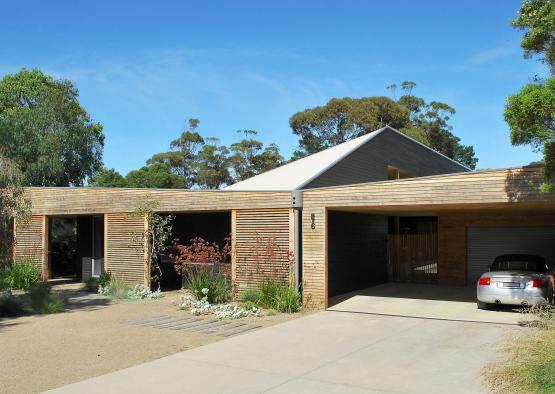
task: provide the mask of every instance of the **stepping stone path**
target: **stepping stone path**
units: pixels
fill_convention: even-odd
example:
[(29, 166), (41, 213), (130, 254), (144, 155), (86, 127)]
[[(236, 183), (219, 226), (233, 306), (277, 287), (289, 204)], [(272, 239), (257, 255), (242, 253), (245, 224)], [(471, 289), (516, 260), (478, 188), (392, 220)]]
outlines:
[(219, 320), (207, 317), (191, 316), (180, 316), (160, 315), (151, 317), (127, 321), (123, 323), (130, 325), (160, 329), (179, 330), (179, 331), (200, 332), (206, 334), (211, 334), (223, 337), (229, 337), (234, 335), (261, 327), (262, 326), (243, 322), (239, 320)]

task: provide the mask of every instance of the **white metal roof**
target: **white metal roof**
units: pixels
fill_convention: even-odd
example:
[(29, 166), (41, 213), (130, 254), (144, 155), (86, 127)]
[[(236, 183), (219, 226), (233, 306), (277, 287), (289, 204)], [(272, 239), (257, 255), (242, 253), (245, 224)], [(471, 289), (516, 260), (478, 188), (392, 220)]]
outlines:
[(311, 155), (242, 181), (226, 187), (222, 190), (231, 191), (287, 191), (300, 189), (328, 169), (354, 151), (379, 134), (389, 126), (383, 128)]

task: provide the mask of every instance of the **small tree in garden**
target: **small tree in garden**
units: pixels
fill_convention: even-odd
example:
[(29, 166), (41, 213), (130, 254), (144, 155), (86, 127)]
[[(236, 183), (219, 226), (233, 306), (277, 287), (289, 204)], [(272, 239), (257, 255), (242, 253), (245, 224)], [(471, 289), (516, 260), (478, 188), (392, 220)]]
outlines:
[(14, 219), (19, 219), (18, 224), (25, 222), (24, 218), (29, 214), (30, 206), (30, 202), (24, 196), (24, 178), (22, 173), (14, 161), (8, 158), (3, 156), (0, 150), (0, 268), (10, 263), (13, 246), (12, 224)]
[(175, 245), (180, 254), (175, 257), (174, 267), (177, 273), (182, 274), (184, 273), (193, 266), (199, 266), (212, 265), (223, 262), (224, 256), (218, 244), (214, 242), (211, 243), (200, 237), (191, 238), (189, 245)]
[(160, 278), (162, 274), (159, 264), (159, 257), (165, 250), (172, 233), (172, 223), (174, 219), (174, 215), (162, 215), (155, 212), (159, 205), (157, 201), (147, 198), (144, 202), (137, 207), (132, 216), (144, 217), (147, 224), (143, 233), (139, 234), (134, 234), (134, 240), (135, 244), (140, 246), (140, 250), (145, 253), (145, 263), (150, 273), (150, 281), (156, 283), (160, 289)]
[[(226, 264), (226, 261), (231, 252), (231, 236), (225, 238), (223, 248), (218, 243), (206, 241), (201, 237), (191, 238), (188, 245), (179, 245), (178, 240), (174, 240), (178, 253), (174, 258), (174, 268), (177, 273), (188, 279), (190, 289), (199, 299), (206, 295), (210, 302), (224, 301), (227, 296), (228, 290), (228, 279), (231, 273), (230, 264)], [(203, 289), (208, 289), (208, 294), (203, 293)]]

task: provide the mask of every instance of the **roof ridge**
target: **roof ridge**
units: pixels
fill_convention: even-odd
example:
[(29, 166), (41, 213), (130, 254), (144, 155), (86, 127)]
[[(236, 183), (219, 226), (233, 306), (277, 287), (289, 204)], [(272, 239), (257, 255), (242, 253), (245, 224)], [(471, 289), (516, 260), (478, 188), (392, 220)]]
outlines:
[(236, 189), (233, 187), (260, 177), (265, 177), (276, 171), (283, 171), (283, 169), (293, 165), (297, 166), (304, 161), (314, 161), (326, 154), (330, 154), (330, 150), (338, 150), (348, 144), (350, 148), (343, 152), (337, 157), (327, 163), (315, 173), (311, 175), (293, 188), (290, 190), (296, 190), (300, 189), (313, 180), (332, 167), (347, 156), (365, 144), (390, 126), (385, 126), (381, 128), (344, 142), (340, 144), (330, 147), (292, 162), (289, 162), (281, 166), (228, 186), (222, 190), (232, 190)]

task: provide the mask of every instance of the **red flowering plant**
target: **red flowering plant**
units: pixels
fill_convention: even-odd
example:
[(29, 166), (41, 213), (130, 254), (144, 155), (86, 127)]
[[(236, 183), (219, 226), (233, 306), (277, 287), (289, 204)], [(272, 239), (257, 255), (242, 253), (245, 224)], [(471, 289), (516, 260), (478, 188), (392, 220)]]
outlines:
[(200, 299), (206, 297), (210, 303), (219, 302), (223, 302), (229, 297), (229, 279), (231, 272), (228, 255), (229, 257), (231, 253), (231, 236), (226, 236), (223, 247), (217, 243), (207, 241), (201, 237), (195, 237), (189, 240), (189, 244), (184, 245), (180, 245), (178, 240), (173, 240), (178, 254), (170, 256), (174, 259), (174, 268), (177, 273), (183, 276), (189, 289)]

